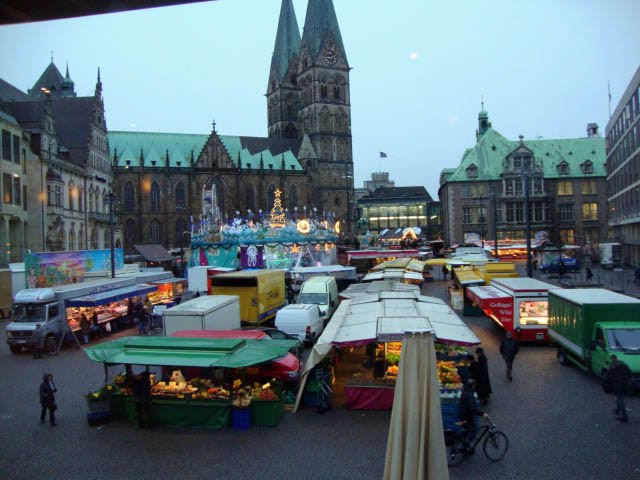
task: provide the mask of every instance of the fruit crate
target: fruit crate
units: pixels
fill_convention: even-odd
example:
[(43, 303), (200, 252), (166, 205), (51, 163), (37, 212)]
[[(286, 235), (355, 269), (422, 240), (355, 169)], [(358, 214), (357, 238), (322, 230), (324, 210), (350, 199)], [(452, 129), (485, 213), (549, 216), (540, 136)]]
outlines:
[(276, 401), (267, 401), (253, 400), (250, 407), (251, 413), (251, 424), (258, 426), (263, 426), (274, 427), (279, 425), (284, 416), (284, 406), (282, 402)]
[(87, 405), (88, 411), (92, 413), (95, 412), (111, 412), (110, 403), (110, 398), (103, 398), (105, 399), (93, 400), (87, 400)]
[(234, 430), (248, 430), (250, 427), (250, 408), (244, 408), (232, 407), (232, 426)]

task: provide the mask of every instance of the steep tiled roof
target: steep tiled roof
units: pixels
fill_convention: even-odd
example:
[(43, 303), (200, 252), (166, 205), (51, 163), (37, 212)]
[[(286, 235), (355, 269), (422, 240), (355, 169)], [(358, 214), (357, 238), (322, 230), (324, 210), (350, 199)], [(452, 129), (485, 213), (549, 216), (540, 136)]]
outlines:
[(317, 58), (328, 34), (331, 33), (341, 54), (346, 64), (347, 58), (342, 40), (338, 22), (332, 0), (309, 0), (307, 8), (303, 33), (302, 44), (306, 45), (313, 61)]
[(40, 128), (41, 121), (44, 109), (44, 102), (40, 101), (25, 101), (23, 102), (16, 102), (8, 105), (8, 112), (13, 115), (23, 128), (27, 130), (36, 130)]
[(55, 124), (60, 143), (69, 150), (71, 162), (78, 165), (85, 165), (88, 153), (88, 145), (90, 141), (92, 115), (95, 99), (94, 97), (53, 97), (53, 112), (55, 119)]
[(0, 101), (8, 102), (17, 101), (24, 101), (30, 99), (28, 95), (11, 84), (0, 78)]
[(277, 73), (278, 81), (282, 82), (287, 72), (291, 60), (299, 54), (301, 38), (292, 2), (292, 0), (283, 0), (282, 3), (272, 60), (272, 64), (275, 68)]
[(28, 92), (33, 99), (43, 95), (41, 89), (46, 88), (58, 96), (62, 90), (62, 85), (64, 78), (52, 60), (51, 62), (34, 85)]
[[(581, 165), (589, 159), (593, 165), (593, 173), (588, 175), (594, 177), (606, 175), (605, 166), (605, 140), (601, 137), (586, 137), (572, 139), (526, 140), (522, 144), (533, 152), (537, 165), (542, 165), (545, 178), (574, 177), (579, 177), (583, 176)], [(448, 169), (442, 171), (441, 177), (445, 181), (475, 181), (498, 180), (503, 172), (503, 160), (520, 145), (520, 141), (510, 141), (490, 127), (479, 139), (475, 146), (465, 151), (459, 166), (452, 171)], [(477, 168), (477, 177), (469, 178), (467, 174), (467, 168), (474, 164)], [(560, 175), (558, 167), (562, 162), (566, 162), (568, 169), (568, 174)]]
[[(144, 152), (145, 164), (152, 160), (156, 160), (159, 167), (164, 165), (167, 150), (169, 154), (170, 167), (178, 167), (177, 161), (181, 161), (181, 166), (188, 166), (193, 151), (194, 160), (198, 157), (210, 135), (193, 134), (110, 131), (108, 135), (111, 158), (117, 150), (119, 166), (125, 166), (128, 159), (130, 166), (135, 167), (140, 165), (140, 152)], [(219, 135), (219, 139), (229, 154), (231, 159), (236, 167), (239, 153), (242, 169), (259, 169), (261, 157), (265, 168), (271, 163), (274, 169), (280, 169), (284, 157), (285, 169), (289, 171), (303, 171), (296, 157), (300, 144), (300, 140), (278, 139), (272, 139), (260, 137), (250, 137)]]

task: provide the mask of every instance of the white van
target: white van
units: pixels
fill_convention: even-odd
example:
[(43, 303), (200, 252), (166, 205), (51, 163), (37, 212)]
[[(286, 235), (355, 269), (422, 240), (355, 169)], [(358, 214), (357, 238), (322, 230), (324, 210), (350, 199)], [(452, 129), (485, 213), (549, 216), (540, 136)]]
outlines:
[(324, 327), (318, 306), (314, 304), (290, 304), (279, 310), (276, 315), (275, 322), (275, 327), (279, 330), (296, 337), (306, 344), (313, 344), (321, 334)]
[(331, 276), (318, 276), (307, 279), (302, 285), (298, 296), (297, 303), (302, 304), (315, 304), (319, 307), (322, 319), (326, 324), (329, 320), (338, 306), (338, 291), (336, 279)]

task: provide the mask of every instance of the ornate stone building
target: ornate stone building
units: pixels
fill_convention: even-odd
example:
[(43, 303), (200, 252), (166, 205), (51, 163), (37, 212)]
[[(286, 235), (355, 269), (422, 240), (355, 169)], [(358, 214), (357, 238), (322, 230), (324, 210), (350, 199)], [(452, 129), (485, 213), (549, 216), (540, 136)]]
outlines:
[[(24, 154), (23, 169), (28, 193), (22, 196), (28, 212), (25, 230), (28, 241), (24, 247), (39, 251), (59, 251), (110, 248), (109, 193), (112, 187), (112, 175), (107, 142), (107, 131), (99, 69), (94, 96), (78, 97), (67, 66), (66, 77), (62, 75), (52, 60), (27, 94), (2, 80), (0, 84), (0, 105), (2, 110), (16, 121), (29, 148)], [(120, 234), (116, 231), (116, 247), (121, 244)], [(12, 199), (20, 198), (15, 191)]]
[(597, 244), (606, 237), (606, 195), (605, 144), (596, 124), (588, 124), (587, 137), (568, 139), (547, 139), (510, 141), (493, 129), (486, 111), (479, 112), (475, 146), (465, 151), (460, 165), (456, 168), (442, 170), (439, 193), (444, 224), (445, 242), (450, 245), (495, 238), (495, 230), (499, 240), (525, 241), (526, 234), (525, 213), (525, 193), (528, 182), (530, 204), (531, 238), (545, 236), (556, 244), (582, 245), (584, 254), (596, 253)]
[(124, 244), (127, 251), (136, 243), (160, 243), (171, 249), (186, 245), (192, 219), (199, 217), (211, 186), (215, 185), (222, 218), (233, 218), (238, 211), (242, 216), (265, 215), (273, 205), (274, 192), (278, 188), (283, 191), (283, 205), (291, 216), (308, 214), (331, 215), (347, 221), (347, 232), (353, 232), (351, 225), (355, 219), (349, 78), (349, 67), (332, 0), (309, 0), (305, 19), (304, 32), (301, 38), (291, 0), (282, 0), (279, 20), (267, 87), (268, 138), (220, 135), (214, 123), (211, 133), (203, 135), (109, 131), (109, 143), (117, 184), (119, 217), (124, 229)]

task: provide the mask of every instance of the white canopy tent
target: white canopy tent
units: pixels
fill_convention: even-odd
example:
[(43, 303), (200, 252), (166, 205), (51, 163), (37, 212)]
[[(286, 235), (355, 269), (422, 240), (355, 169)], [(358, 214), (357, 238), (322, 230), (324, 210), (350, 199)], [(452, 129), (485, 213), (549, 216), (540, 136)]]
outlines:
[(294, 412), (298, 409), (309, 373), (331, 350), (335, 346), (355, 346), (377, 341), (401, 341), (405, 331), (433, 331), (436, 339), (441, 342), (465, 345), (475, 345), (480, 343), (479, 339), (444, 301), (431, 297), (423, 296), (415, 291), (380, 291), (376, 294), (367, 292), (352, 295), (352, 298), (343, 300), (312, 350), (305, 364), (301, 377)]

